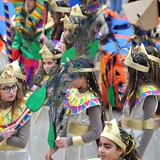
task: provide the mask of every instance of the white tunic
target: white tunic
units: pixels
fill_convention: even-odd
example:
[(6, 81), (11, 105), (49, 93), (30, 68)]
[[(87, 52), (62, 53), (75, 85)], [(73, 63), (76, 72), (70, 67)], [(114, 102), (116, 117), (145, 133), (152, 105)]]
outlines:
[[(145, 151), (144, 152), (143, 156), (141, 160), (160, 160), (160, 153), (159, 149), (160, 145), (160, 127), (159, 127), (155, 129), (152, 137), (151, 138), (149, 143)], [(129, 107), (124, 107), (123, 114), (126, 117), (137, 120), (144, 120), (144, 113), (143, 106), (145, 99), (145, 98), (141, 100), (141, 101), (137, 106), (133, 107), (131, 114), (129, 112)], [(128, 133), (132, 135), (135, 140), (137, 144), (139, 144), (143, 133), (143, 131), (142, 131), (131, 129), (128, 128), (123, 126), (123, 129)], [(155, 112), (156, 112), (158, 105), (158, 101), (157, 96), (155, 96), (156, 100), (156, 108)]]
[[(82, 160), (86, 158), (89, 158), (98, 157), (98, 149), (95, 141), (91, 141), (91, 142), (80, 145), (72, 146), (65, 148), (65, 151), (63, 160)], [(72, 122), (78, 124), (85, 125), (89, 125), (90, 127), (90, 122), (89, 117), (86, 113), (86, 110), (85, 110), (80, 113), (75, 115), (70, 115), (69, 113), (68, 118), (68, 122)], [(74, 135), (70, 133), (67, 133), (67, 137), (71, 137), (76, 136), (78, 135)]]

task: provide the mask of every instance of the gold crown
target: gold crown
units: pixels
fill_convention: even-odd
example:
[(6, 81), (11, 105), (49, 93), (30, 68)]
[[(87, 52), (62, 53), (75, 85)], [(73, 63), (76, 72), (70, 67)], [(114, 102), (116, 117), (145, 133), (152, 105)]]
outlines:
[(22, 74), (18, 61), (16, 60), (17, 61), (13, 61), (10, 65), (9, 63), (10, 68), (12, 68), (14, 72), (16, 77), (20, 79), (25, 80), (26, 76)]
[(137, 63), (133, 62), (132, 55), (131, 56), (132, 52), (132, 46), (128, 52), (127, 56), (124, 61), (124, 63), (125, 65), (130, 67), (136, 70), (143, 72), (148, 72), (149, 71), (149, 67), (141, 65)]
[(69, 29), (71, 29), (76, 28), (77, 24), (76, 26), (73, 22), (71, 22), (67, 15), (65, 15), (64, 18), (61, 18), (61, 22), (62, 20), (64, 24), (64, 28)]
[(50, 6), (51, 4), (51, 7), (52, 11), (57, 12), (61, 12), (70, 13), (70, 8), (68, 7), (60, 7), (57, 5), (55, 0), (52, 0)]
[(10, 66), (7, 66), (5, 70), (4, 70), (0, 76), (0, 84), (4, 84), (9, 83), (17, 82), (17, 80), (15, 74), (13, 70)]
[(116, 121), (115, 119), (112, 120), (108, 122), (105, 122), (105, 126), (102, 133), (101, 132), (101, 137), (104, 137), (109, 139), (125, 150), (126, 148), (126, 146), (121, 140), (120, 132)]
[(58, 59), (62, 57), (62, 54), (61, 53), (59, 54), (54, 55), (54, 54), (50, 52), (50, 51), (46, 45), (43, 45), (42, 49), (38, 52), (42, 54), (42, 58), (47, 59)]
[(70, 14), (72, 16), (77, 16), (82, 18), (86, 18), (86, 16), (82, 14), (82, 12), (78, 4), (76, 4), (76, 5), (72, 7)]
[[(143, 43), (141, 43), (141, 45), (136, 47), (137, 50), (138, 48), (138, 52), (141, 52), (147, 55), (148, 58), (153, 61), (158, 63), (160, 66), (160, 59), (159, 58), (152, 55), (149, 55), (147, 52)], [(154, 46), (154, 50), (158, 52), (156, 48)]]

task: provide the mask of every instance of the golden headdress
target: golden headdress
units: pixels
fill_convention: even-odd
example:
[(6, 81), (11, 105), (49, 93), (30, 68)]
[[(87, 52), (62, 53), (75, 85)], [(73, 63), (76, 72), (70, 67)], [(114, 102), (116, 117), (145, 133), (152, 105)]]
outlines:
[(38, 52), (42, 54), (42, 58), (49, 59), (58, 59), (62, 57), (62, 54), (61, 53), (57, 54), (55, 54), (51, 53), (47, 46), (44, 44), (42, 48), (42, 49)]
[(110, 122), (106, 122), (105, 125), (105, 126), (102, 133), (101, 132), (101, 137), (104, 137), (109, 139), (125, 150), (126, 149), (126, 145), (122, 142), (119, 129), (117, 123), (115, 119), (111, 120)]
[[(153, 60), (151, 61), (157, 62), (160, 66), (160, 59), (159, 58), (152, 55), (149, 55), (147, 52), (143, 43), (141, 43), (141, 45), (136, 47), (137, 50), (138, 48), (138, 52), (141, 52), (147, 55), (148, 59)], [(158, 53), (158, 51), (154, 46), (155, 51), (157, 51)]]
[(13, 70), (10, 66), (7, 66), (5, 70), (4, 70), (0, 76), (0, 84), (12, 83), (17, 82), (16, 76)]
[(70, 20), (68, 16), (66, 15), (65, 14), (64, 18), (61, 18), (61, 22), (62, 20), (64, 24), (64, 28), (68, 29), (72, 29), (76, 27), (78, 25), (76, 25), (72, 22)]
[(25, 76), (26, 78), (25, 74), (24, 76), (20, 68), (18, 61), (16, 61), (18, 60), (14, 61), (10, 64), (9, 65), (13, 70), (15, 74), (16, 77), (20, 79), (25, 80)]
[(124, 63), (125, 65), (130, 67), (136, 70), (143, 72), (148, 72), (149, 71), (149, 67), (145, 66), (142, 65), (137, 63), (133, 62), (132, 55), (132, 46), (128, 52), (126, 59), (125, 57)]
[(77, 16), (82, 18), (86, 18), (85, 14), (84, 16), (83, 14), (81, 10), (81, 9), (77, 3), (76, 5), (72, 7), (70, 14), (72, 16)]
[(57, 12), (61, 12), (70, 13), (71, 9), (68, 7), (60, 7), (56, 4), (56, 0), (52, 0), (50, 6), (51, 4), (51, 7), (52, 11)]

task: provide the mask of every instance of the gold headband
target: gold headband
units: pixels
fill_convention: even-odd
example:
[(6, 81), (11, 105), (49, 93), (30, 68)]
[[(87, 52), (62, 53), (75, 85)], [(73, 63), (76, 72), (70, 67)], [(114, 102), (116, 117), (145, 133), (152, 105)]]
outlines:
[(52, 0), (51, 5), (50, 3), (52, 11), (55, 12), (61, 12), (70, 13), (70, 10), (72, 10), (68, 7), (60, 7), (57, 5), (55, 0)]
[(77, 27), (77, 25), (76, 25), (72, 22), (70, 20), (66, 14), (64, 17), (65, 18), (61, 18), (61, 22), (62, 20), (64, 24), (64, 28), (71, 29), (73, 29)]
[(60, 54), (55, 54), (57, 55), (52, 54), (46, 45), (43, 45), (42, 49), (38, 52), (42, 54), (42, 58), (47, 59), (58, 59), (62, 57), (62, 56), (61, 52)]
[(78, 4), (76, 4), (76, 5), (72, 7), (70, 14), (72, 16), (77, 16), (82, 18), (86, 18), (86, 16), (82, 14), (82, 12)]
[[(152, 55), (149, 55), (147, 52), (143, 43), (140, 44), (142, 45), (135, 47), (139, 50), (138, 51), (143, 53), (146, 54), (149, 59), (153, 61), (158, 63), (159, 65), (160, 63), (160, 59), (159, 58)], [(154, 50), (157, 51), (159, 51), (155, 48), (154, 46)]]
[(108, 122), (105, 122), (105, 126), (102, 133), (101, 132), (101, 137), (104, 137), (109, 139), (125, 150), (126, 149), (126, 145), (122, 142), (119, 129), (117, 123), (115, 119), (112, 120)]
[(22, 72), (19, 65), (18, 61), (17, 60), (9, 64), (9, 65), (13, 70), (15, 74), (16, 77), (20, 79), (25, 80), (26, 76), (22, 74)]
[(0, 76), (0, 84), (4, 84), (9, 83), (17, 82), (17, 80), (15, 74), (13, 70), (10, 66), (7, 66), (5, 70), (4, 70)]
[(132, 53), (131, 54), (132, 50), (132, 46), (128, 52), (127, 56), (124, 61), (124, 63), (125, 65), (130, 67), (136, 70), (143, 72), (148, 72), (149, 71), (149, 67), (144, 66), (136, 63), (135, 62), (134, 63), (131, 55)]

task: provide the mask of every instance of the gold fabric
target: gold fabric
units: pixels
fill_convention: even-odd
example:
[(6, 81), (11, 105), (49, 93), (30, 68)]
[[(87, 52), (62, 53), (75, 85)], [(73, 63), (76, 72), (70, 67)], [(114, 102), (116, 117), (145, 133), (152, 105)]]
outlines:
[(0, 150), (3, 151), (1, 150), (8, 151), (21, 150), (23, 148), (20, 148), (12, 146), (7, 145), (6, 142), (8, 140), (3, 140), (0, 144)]
[(86, 133), (91, 130), (91, 126), (89, 126), (78, 124), (71, 122), (69, 122), (68, 125), (67, 129), (68, 127), (67, 132), (75, 135), (80, 136)]
[(156, 127), (155, 123), (153, 118), (152, 118), (145, 120), (137, 120), (128, 118), (124, 116), (122, 116), (122, 125), (126, 127), (131, 129), (143, 131), (145, 129), (155, 129)]
[(73, 140), (73, 145), (79, 145), (84, 144), (83, 140), (82, 140), (81, 136), (77, 136), (72, 138)]

